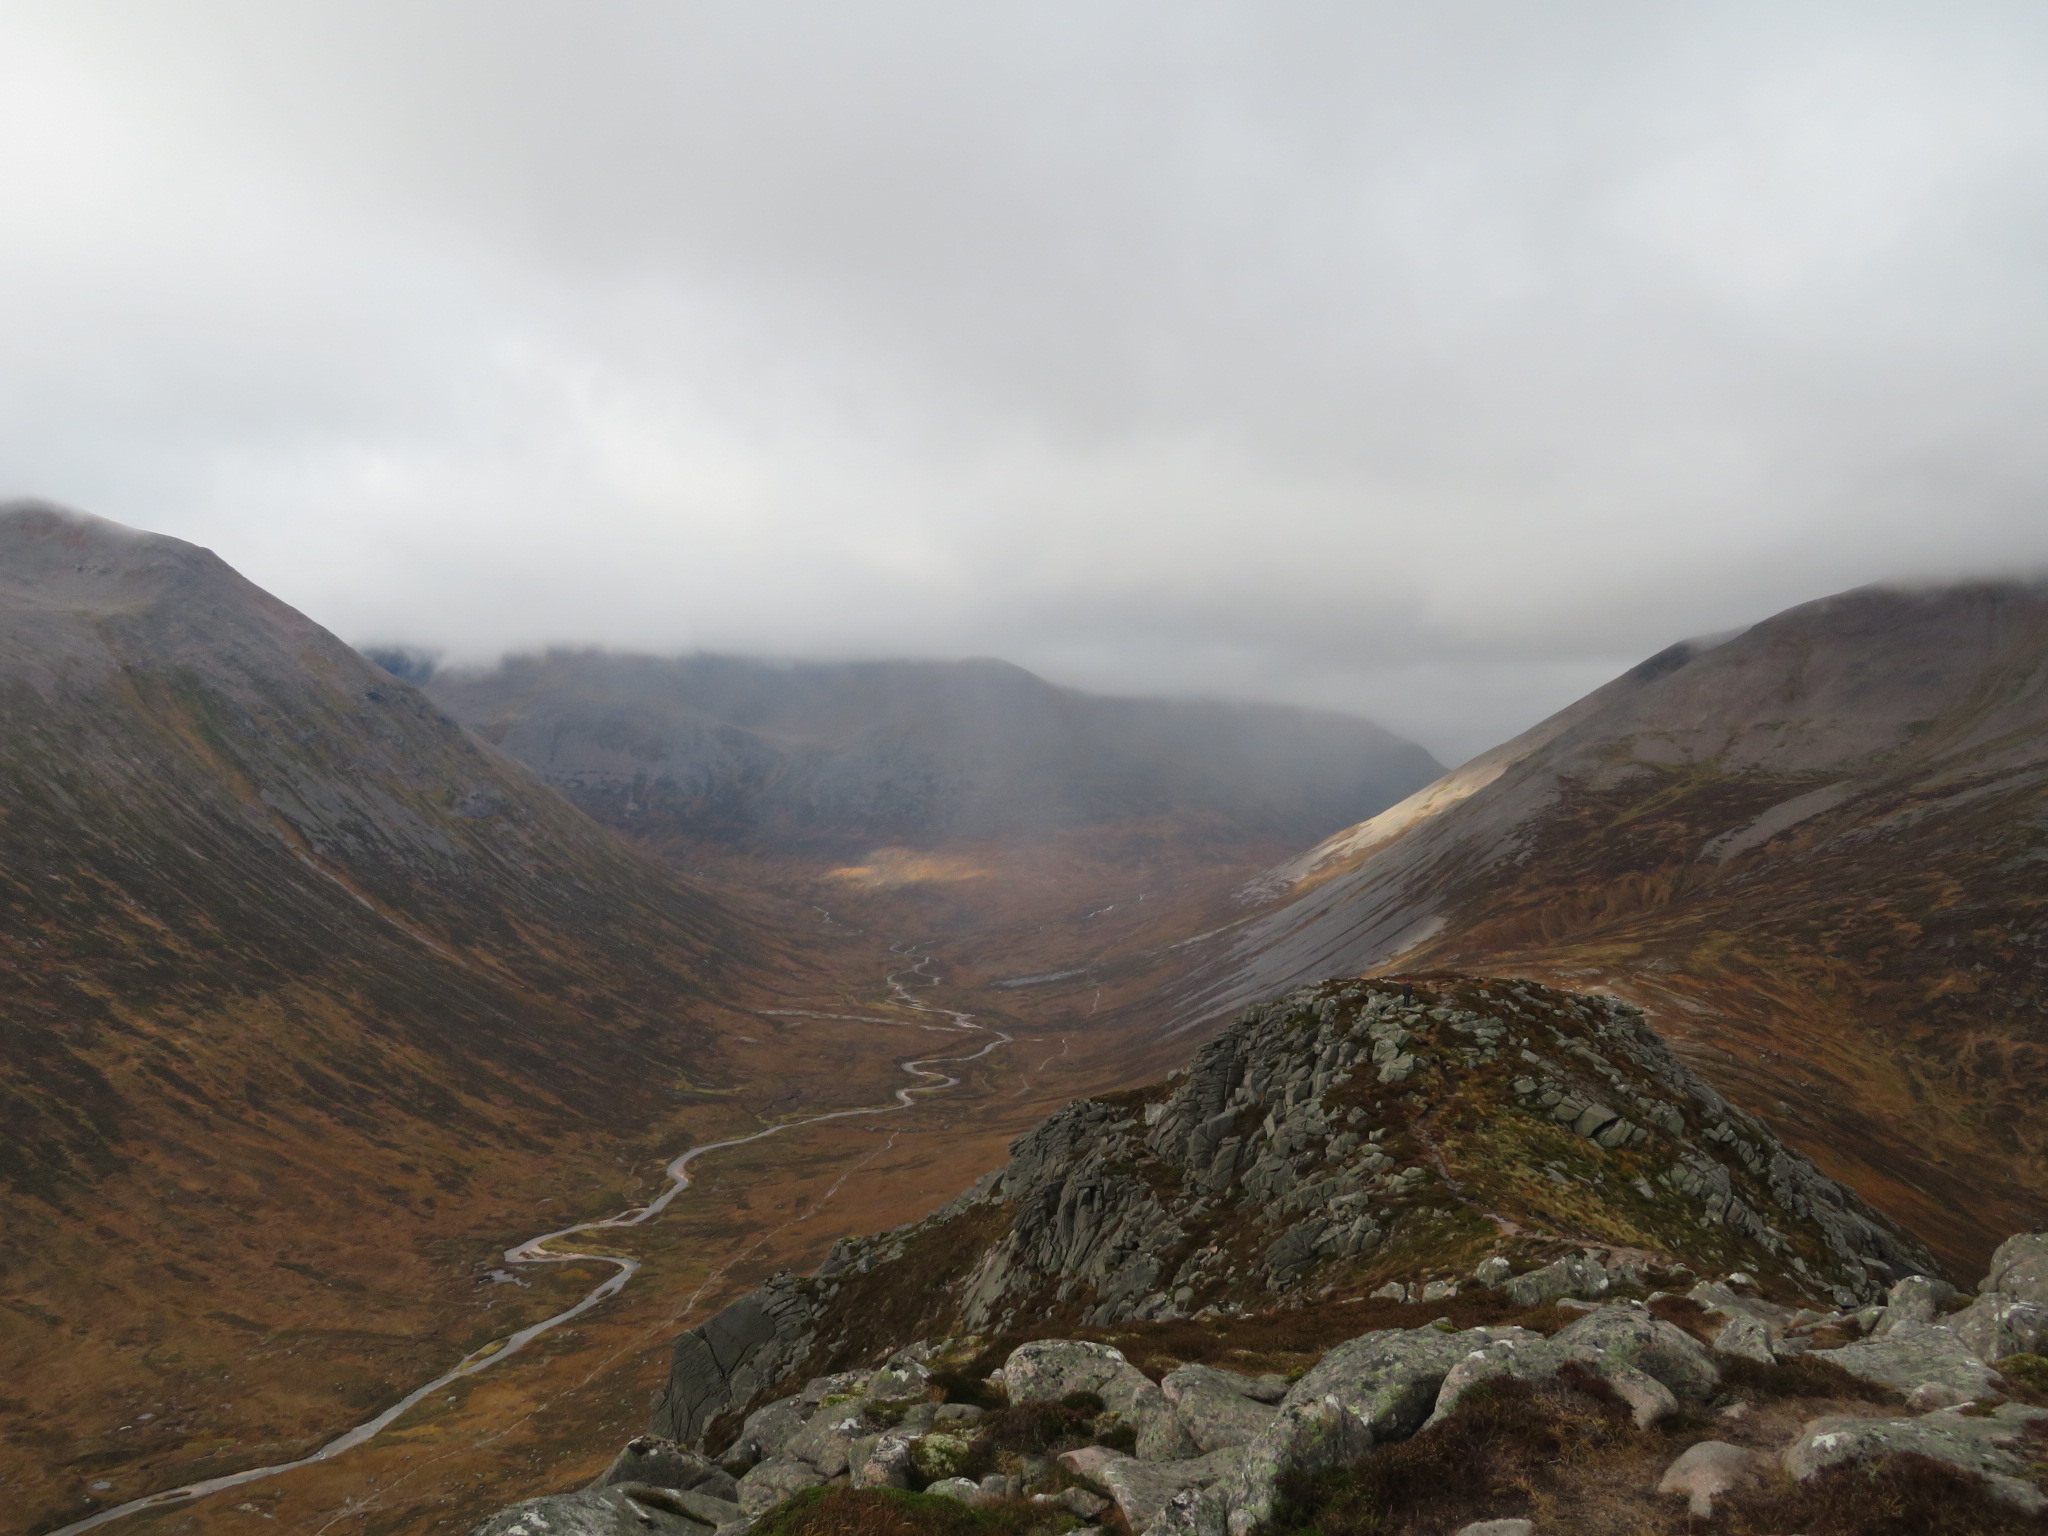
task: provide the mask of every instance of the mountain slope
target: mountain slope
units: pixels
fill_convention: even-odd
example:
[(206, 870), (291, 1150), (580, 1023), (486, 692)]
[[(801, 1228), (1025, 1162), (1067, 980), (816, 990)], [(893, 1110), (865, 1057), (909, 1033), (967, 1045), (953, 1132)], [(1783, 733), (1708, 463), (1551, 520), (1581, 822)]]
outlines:
[(1521, 736), (1267, 876), (1246, 894), (1261, 908), (1218, 941), (1181, 1017), (1192, 1024), (1295, 980), (1385, 966), (1453, 966), (1603, 985), (1650, 1006), (1658, 1025), (1718, 1084), (1968, 1272), (2002, 1235), (2048, 1212), (2048, 1033), (2043, 1030), (2044, 902), (2039, 873), (2048, 845), (2048, 587), (2002, 582), (1917, 590), (1865, 589), (1796, 608), (1723, 641), (1678, 644)]
[(522, 768), (482, 746), (429, 702), (199, 548), (36, 504), (0, 508), (0, 1118), (0, 1174), (11, 1192), (0, 1234), (3, 1476), (19, 1508), (78, 1508), (89, 1477), (113, 1472), (123, 1493), (233, 1465), (348, 1423), (454, 1347), (442, 1330), (478, 1328), (471, 1259), (507, 1209), (580, 1180), (674, 1116), (677, 1082), (732, 1081), (713, 993), (740, 990), (774, 950), (755, 928), (590, 822)]
[(1309, 840), (1374, 812), (1441, 771), (1426, 752), (1359, 718), (1274, 706), (1093, 696), (1056, 686), (1002, 661), (778, 663), (703, 654), (670, 659), (582, 650), (510, 658), (489, 672), (444, 674), (429, 683), (430, 696), (468, 725), (549, 779), (595, 816), (644, 836), (682, 838), (753, 849), (859, 851), (891, 839), (922, 846), (950, 839), (1016, 838), (1170, 814), (1211, 837)]

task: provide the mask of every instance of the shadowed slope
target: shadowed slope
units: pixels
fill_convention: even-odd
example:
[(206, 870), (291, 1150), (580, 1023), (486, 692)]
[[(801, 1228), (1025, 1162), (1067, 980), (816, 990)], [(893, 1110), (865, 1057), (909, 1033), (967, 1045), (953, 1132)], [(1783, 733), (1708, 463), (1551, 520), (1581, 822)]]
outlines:
[[(199, 548), (36, 505), (0, 509), (0, 1118), (0, 1175), (11, 1189), (0, 1248), (8, 1295), (0, 1326), (7, 1483), (24, 1506), (78, 1497), (95, 1471), (149, 1461), (204, 1472), (347, 1422), (449, 1349), (434, 1315), (466, 1306), (468, 1260), (432, 1248), (526, 1183), (563, 1176), (674, 1111), (676, 1082), (729, 1079), (709, 993), (743, 985), (764, 942), (708, 898), (598, 828), (521, 768), (483, 747), (421, 697)], [(151, 1416), (139, 1433), (111, 1435), (140, 1408)]]

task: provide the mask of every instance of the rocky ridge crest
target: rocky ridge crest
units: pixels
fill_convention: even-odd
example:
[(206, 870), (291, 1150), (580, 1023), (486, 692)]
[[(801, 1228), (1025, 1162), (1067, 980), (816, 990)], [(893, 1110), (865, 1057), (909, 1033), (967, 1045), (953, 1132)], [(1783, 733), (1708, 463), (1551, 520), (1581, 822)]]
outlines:
[(679, 1340), (653, 1432), (688, 1444), (720, 1439), (746, 1407), (808, 1380), (878, 1358), (910, 1338), (970, 1334), (999, 1336), (1239, 1315), (1376, 1290), (1419, 1299), (1490, 1257), (1515, 1304), (1532, 1306), (1667, 1266), (1782, 1275), (1784, 1292), (1859, 1307), (1899, 1276), (1933, 1269), (1930, 1258), (1678, 1061), (1628, 1004), (1521, 982), (1440, 977), (1325, 982), (1248, 1011), (1165, 1084), (1069, 1105), (1012, 1145), (1013, 1161), (922, 1222), (874, 1237), (841, 1241), (812, 1277), (780, 1276)]

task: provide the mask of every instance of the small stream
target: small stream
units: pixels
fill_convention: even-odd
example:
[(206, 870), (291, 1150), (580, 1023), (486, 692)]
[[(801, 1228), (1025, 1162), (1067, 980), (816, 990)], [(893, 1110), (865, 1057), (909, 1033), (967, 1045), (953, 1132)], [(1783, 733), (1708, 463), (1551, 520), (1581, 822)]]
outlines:
[(639, 1260), (548, 1246), (579, 1233), (638, 1226), (657, 1217), (691, 1185), (690, 1165), (710, 1153), (759, 1141), (801, 1127), (841, 1119), (895, 1113), (912, 1108), (920, 1097), (957, 1085), (960, 1079), (936, 1068), (981, 1060), (1013, 1037), (975, 1022), (972, 1014), (922, 1003), (913, 994), (910, 982), (935, 988), (939, 979), (927, 970), (932, 956), (911, 954), (909, 946), (891, 945), (891, 950), (912, 961), (908, 969), (892, 972), (885, 979), (897, 1003), (916, 1012), (946, 1016), (951, 1028), (990, 1036), (979, 1050), (963, 1056), (931, 1056), (903, 1063), (903, 1070), (919, 1081), (898, 1089), (889, 1104), (830, 1112), (783, 1122), (750, 1134), (689, 1148), (666, 1165), (668, 1185), (656, 1199), (610, 1217), (571, 1225), (528, 1239), (504, 1252), (507, 1265), (595, 1262), (613, 1266), (616, 1271), (568, 1308), (483, 1347), (368, 1420), (350, 1428), (302, 1458), (185, 1484), (114, 1506), (50, 1532), (47, 1536), (73, 1536), (131, 1515), (182, 1506), (202, 1498), (334, 1458), (374, 1438), (419, 1403), (452, 1384), (486, 1370), (519, 1352), (529, 1343), (620, 1293), (641, 1267)]

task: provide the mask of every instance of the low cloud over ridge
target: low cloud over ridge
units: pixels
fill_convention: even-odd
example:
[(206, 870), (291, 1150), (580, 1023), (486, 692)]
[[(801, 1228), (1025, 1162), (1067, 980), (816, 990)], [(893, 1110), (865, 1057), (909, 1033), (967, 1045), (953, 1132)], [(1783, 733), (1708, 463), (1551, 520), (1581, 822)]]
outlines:
[(2048, 17), (2020, 5), (1369, 4), (696, 5), (133, 0), (88, 8), (25, 0), (0, 19), (0, 290), (8, 491), (46, 495), (202, 542), (343, 633), (416, 639), (470, 658), (550, 640), (828, 654), (997, 654), (1086, 687), (1257, 695), (1365, 710), (1453, 759), (1509, 733), (1659, 645), (1867, 580), (2034, 568), (2048, 562), (2047, 334), (2039, 272), (2048, 173)]

